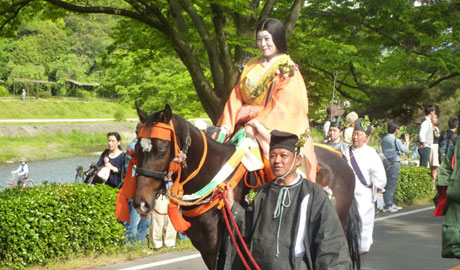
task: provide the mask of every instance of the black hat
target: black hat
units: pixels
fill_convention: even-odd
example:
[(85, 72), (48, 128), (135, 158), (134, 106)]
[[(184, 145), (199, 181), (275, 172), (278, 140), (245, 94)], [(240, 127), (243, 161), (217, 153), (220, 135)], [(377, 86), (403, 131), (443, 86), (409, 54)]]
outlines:
[(336, 116), (332, 118), (331, 122), (330, 127), (335, 127), (341, 129), (342, 127), (342, 120), (340, 116)]
[(367, 136), (369, 136), (371, 132), (371, 125), (369, 122), (367, 126), (363, 126), (364, 123), (363, 122), (364, 119), (362, 118), (358, 118), (355, 122), (354, 131), (360, 131), (365, 132)]
[(270, 133), (271, 135), (270, 146), (270, 150), (278, 148), (281, 148), (286, 149), (294, 153), (296, 150), (296, 145), (298, 141), (298, 136), (294, 134), (286, 132), (278, 131), (279, 130), (274, 130)]

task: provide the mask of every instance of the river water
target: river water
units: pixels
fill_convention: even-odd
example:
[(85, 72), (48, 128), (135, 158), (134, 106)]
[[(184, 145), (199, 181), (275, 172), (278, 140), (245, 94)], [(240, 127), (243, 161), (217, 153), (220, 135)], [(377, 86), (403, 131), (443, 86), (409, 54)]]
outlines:
[[(92, 156), (77, 157), (40, 161), (35, 161), (28, 163), (29, 171), (29, 177), (33, 180), (36, 185), (46, 181), (50, 183), (52, 182), (63, 183), (73, 183), (75, 176), (77, 166), (82, 165), (86, 171), (90, 164), (98, 161), (99, 155), (90, 155)], [(0, 165), (0, 186), (4, 186), (11, 182), (11, 171), (16, 170), (19, 166), (19, 161), (18, 163), (12, 164)]]

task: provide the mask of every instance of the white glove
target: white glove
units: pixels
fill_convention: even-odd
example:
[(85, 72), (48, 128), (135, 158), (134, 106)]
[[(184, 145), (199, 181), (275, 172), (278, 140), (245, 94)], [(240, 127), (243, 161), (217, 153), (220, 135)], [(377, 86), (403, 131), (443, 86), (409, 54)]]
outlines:
[(384, 208), (385, 202), (384, 204), (383, 194), (381, 193), (377, 193), (376, 196), (376, 203), (377, 209), (381, 210)]

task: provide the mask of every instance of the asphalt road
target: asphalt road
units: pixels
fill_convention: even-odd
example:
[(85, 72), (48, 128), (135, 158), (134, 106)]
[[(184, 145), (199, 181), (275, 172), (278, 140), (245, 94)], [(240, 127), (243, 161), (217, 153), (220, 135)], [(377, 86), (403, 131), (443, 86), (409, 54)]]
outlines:
[[(459, 265), (460, 261), (453, 259), (443, 259), (441, 256), (441, 230), (442, 218), (436, 218), (432, 217), (433, 209), (432, 205), (425, 205), (423, 206), (415, 206), (406, 208), (397, 213), (391, 214), (386, 214), (382, 213), (377, 215), (374, 230), (374, 242), (369, 253), (364, 255), (362, 259), (362, 270), (445, 270)], [(155, 270), (159, 269), (166, 270), (176, 270), (180, 269), (193, 270), (207, 269), (196, 251), (190, 251), (188, 252), (178, 252), (158, 255), (134, 261), (121, 264), (102, 267), (96, 270)]]

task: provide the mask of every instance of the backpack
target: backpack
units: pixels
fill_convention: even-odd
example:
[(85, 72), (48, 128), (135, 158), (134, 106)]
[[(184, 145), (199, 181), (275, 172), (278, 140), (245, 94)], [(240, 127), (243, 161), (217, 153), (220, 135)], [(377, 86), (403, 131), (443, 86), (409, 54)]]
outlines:
[(391, 163), (384, 154), (379, 145), (379, 148), (376, 149), (377, 154), (378, 154), (382, 161), (383, 165), (385, 169), (386, 170), (391, 164)]
[(445, 156), (454, 146), (456, 138), (455, 133), (452, 132), (452, 133), (450, 136), (448, 132), (443, 132), (440, 137), (439, 142), (439, 151), (438, 149), (439, 156), (439, 160), (441, 164)]

